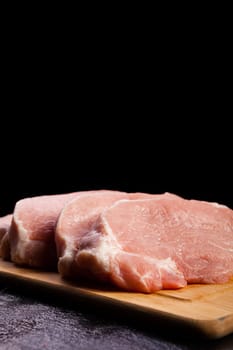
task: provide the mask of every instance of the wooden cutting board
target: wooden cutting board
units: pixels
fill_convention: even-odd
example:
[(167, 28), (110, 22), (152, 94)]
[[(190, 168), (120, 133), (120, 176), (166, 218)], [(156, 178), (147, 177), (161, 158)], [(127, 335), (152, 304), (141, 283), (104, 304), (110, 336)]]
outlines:
[(43, 288), (48, 288), (54, 292), (58, 291), (76, 298), (85, 298), (106, 305), (111, 305), (122, 308), (133, 314), (135, 311), (139, 313), (154, 316), (156, 320), (171, 321), (194, 329), (202, 335), (212, 338), (219, 338), (233, 332), (233, 278), (229, 283), (214, 285), (190, 285), (182, 289), (161, 291), (153, 294), (131, 293), (98, 286), (67, 282), (61, 279), (58, 273), (40, 271), (18, 267), (11, 263), (0, 260), (0, 276), (42, 287)]

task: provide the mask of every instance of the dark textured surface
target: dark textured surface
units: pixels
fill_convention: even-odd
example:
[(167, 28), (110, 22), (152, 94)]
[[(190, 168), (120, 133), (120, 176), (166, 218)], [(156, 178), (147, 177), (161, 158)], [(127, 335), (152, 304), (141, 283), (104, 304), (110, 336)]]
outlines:
[(35, 290), (32, 291), (9, 287), (5, 282), (0, 280), (0, 350), (37, 349), (54, 349), (58, 350), (79, 349), (83, 350), (90, 349), (96, 350), (100, 349), (127, 350), (131, 349), (138, 350), (162, 349), (166, 350), (207, 349), (219, 350), (228, 349), (233, 349), (233, 335), (214, 341), (198, 340), (190, 335), (189, 338), (179, 338), (169, 330), (161, 333), (156, 326), (147, 328), (145, 325), (140, 325), (140, 320), (135, 324), (132, 322), (124, 321), (124, 314), (116, 317), (112, 314), (110, 315), (105, 312), (102, 315), (100, 308), (98, 311), (87, 305), (73, 305), (57, 298), (45, 295), (41, 290), (39, 296), (35, 294)]

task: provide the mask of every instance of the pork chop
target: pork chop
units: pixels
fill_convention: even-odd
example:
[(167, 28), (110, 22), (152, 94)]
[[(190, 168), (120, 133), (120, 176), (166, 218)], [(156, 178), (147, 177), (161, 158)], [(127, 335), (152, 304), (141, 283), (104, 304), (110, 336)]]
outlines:
[(75, 258), (76, 264), (83, 275), (93, 277), (98, 280), (109, 281), (119, 287), (129, 291), (151, 293), (161, 289), (174, 289), (183, 287), (190, 283), (222, 283), (228, 281), (233, 274), (233, 211), (229, 208), (215, 203), (211, 203), (194, 200), (186, 200), (176, 196), (163, 195), (154, 199), (128, 200), (122, 200), (117, 202), (100, 214), (94, 226), (81, 240), (79, 249)]

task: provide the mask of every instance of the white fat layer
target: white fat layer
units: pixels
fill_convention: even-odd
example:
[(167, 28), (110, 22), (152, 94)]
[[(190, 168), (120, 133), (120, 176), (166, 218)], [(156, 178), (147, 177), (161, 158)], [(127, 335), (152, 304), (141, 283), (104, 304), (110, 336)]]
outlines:
[[(111, 266), (110, 268), (110, 263), (115, 257), (118, 253), (122, 252), (122, 248), (112, 231), (112, 230), (103, 213), (101, 217), (104, 228), (105, 234), (99, 232), (94, 229), (88, 233), (88, 237), (98, 237), (98, 246), (92, 248), (88, 248), (82, 249), (78, 252), (78, 256), (81, 255), (90, 255), (95, 257), (96, 261), (106, 273), (110, 272)], [(124, 201), (126, 200), (121, 200)]]
[(108, 235), (102, 237), (109, 237), (111, 239), (112, 245), (113, 247), (113, 245), (119, 249), (119, 250), (123, 248), (122, 247), (119, 243), (116, 237), (116, 235), (114, 235), (112, 230), (108, 222), (104, 216), (103, 214), (102, 216), (102, 220), (105, 230), (107, 234)]
[(18, 229), (18, 238), (17, 243), (15, 247), (13, 247), (13, 252), (12, 250), (13, 256), (13, 261), (15, 256), (18, 260), (25, 260), (25, 257), (27, 245), (30, 241), (30, 240), (28, 237), (28, 233), (26, 229), (24, 228), (23, 223), (18, 217), (16, 213), (14, 219), (17, 225)]
[(174, 270), (172, 271), (177, 270), (178, 272), (177, 266), (174, 260), (171, 259), (171, 257), (167, 257), (169, 258), (158, 260), (159, 259), (154, 259), (152, 260), (156, 260), (156, 264), (161, 268), (159, 269)]
[(104, 210), (101, 216), (103, 219), (104, 217), (104, 213), (121, 204), (122, 203), (130, 203), (128, 202), (135, 203), (133, 202), (141, 203), (152, 202), (161, 200), (161, 198), (164, 194), (166, 197), (166, 199), (173, 200), (180, 197), (176, 195), (169, 192), (165, 192), (165, 193), (157, 195), (155, 193), (154, 198), (152, 193), (151, 195), (151, 199), (150, 197), (146, 198), (141, 198), (135, 199), (137, 198), (131, 199), (121, 199), (117, 200), (109, 207)]
[(212, 206), (213, 206), (217, 208), (227, 208), (227, 206), (214, 202), (210, 202)]
[(73, 253), (75, 245), (75, 241), (72, 235), (70, 235), (67, 233), (64, 234), (65, 240), (65, 254), (71, 254), (72, 251)]
[(102, 268), (105, 272), (109, 273), (111, 268), (110, 265), (110, 261), (121, 251), (112, 241), (111, 237), (109, 236), (101, 236), (99, 243), (97, 247), (87, 249), (83, 249), (78, 252), (78, 255), (83, 255), (81, 254), (94, 256), (97, 262)]
[(64, 257), (65, 257), (69, 258), (74, 256), (74, 249), (71, 245), (67, 245), (63, 256), (60, 257), (60, 259)]

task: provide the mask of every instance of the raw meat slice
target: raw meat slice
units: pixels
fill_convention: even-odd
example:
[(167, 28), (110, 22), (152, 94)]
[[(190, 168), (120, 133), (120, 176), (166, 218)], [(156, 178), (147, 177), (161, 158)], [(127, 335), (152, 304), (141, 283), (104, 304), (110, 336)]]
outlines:
[(82, 196), (89, 191), (84, 192), (79, 192), (57, 195), (40, 196), (22, 199), (16, 203), (11, 226), (9, 230), (9, 235), (11, 255), (11, 260), (17, 264), (29, 266), (33, 267), (52, 268), (56, 267), (57, 263), (57, 257), (54, 236), (57, 219), (64, 205), (70, 200), (77, 196)]
[(165, 195), (153, 199), (139, 200), (125, 200), (119, 201), (106, 210), (101, 214), (90, 232), (82, 238), (75, 260), (80, 272), (84, 275), (93, 277), (98, 280), (109, 281), (117, 286), (126, 290), (149, 293), (162, 289), (183, 287), (188, 283), (219, 283), (226, 282), (233, 274), (233, 211), (229, 208), (218, 204), (192, 200), (186, 200), (176, 196)]
[(9, 259), (10, 254), (9, 241), (8, 231), (11, 223), (12, 218), (12, 214), (9, 214), (5, 216), (0, 218), (0, 257), (1, 257), (5, 259)]
[(101, 212), (118, 200), (129, 197), (128, 193), (115, 191), (107, 191), (105, 192), (99, 192), (86, 194), (85, 196), (77, 197), (65, 205), (59, 217), (56, 228), (55, 236), (58, 258), (59, 256), (58, 269), (59, 273), (64, 277), (74, 276), (76, 274), (75, 257), (79, 248), (79, 242), (84, 235), (91, 230), (93, 224)]

